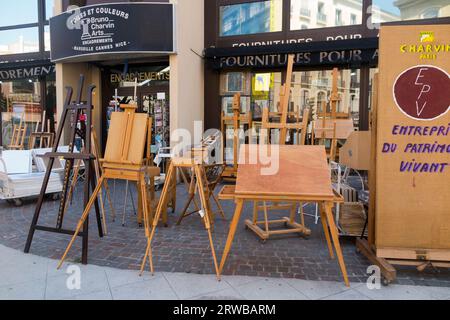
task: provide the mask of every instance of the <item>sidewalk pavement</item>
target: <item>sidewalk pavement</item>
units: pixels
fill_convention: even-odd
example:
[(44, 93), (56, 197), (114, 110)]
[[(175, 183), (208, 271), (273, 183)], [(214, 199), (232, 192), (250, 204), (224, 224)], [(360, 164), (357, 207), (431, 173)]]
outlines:
[(77, 265), (81, 273), (81, 288), (77, 290), (68, 290), (67, 283), (71, 275), (66, 273), (71, 265), (66, 263), (60, 271), (56, 270), (57, 261), (46, 258), (30, 255), (0, 245), (0, 299), (41, 300), (61, 300), (65, 299), (74, 300), (157, 300), (161, 299), (176, 300), (253, 300), (314, 300), (318, 299), (351, 300), (362, 300), (379, 299), (450, 300), (450, 288), (400, 285), (392, 285), (373, 290), (369, 290), (365, 284), (357, 283), (352, 284), (350, 288), (346, 288), (342, 282), (313, 281), (237, 276), (224, 276), (220, 283), (214, 275), (202, 275), (182, 273), (157, 273), (153, 276), (147, 272), (140, 278), (137, 271), (128, 271), (90, 265), (86, 266)]

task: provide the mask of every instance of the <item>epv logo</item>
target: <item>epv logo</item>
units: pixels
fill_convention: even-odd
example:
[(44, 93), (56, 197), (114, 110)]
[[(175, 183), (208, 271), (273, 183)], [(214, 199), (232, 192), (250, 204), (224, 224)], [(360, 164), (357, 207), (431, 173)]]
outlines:
[(416, 120), (423, 120), (428, 121), (436, 119), (447, 113), (450, 109), (450, 77), (447, 72), (437, 67), (428, 65), (420, 65), (408, 69), (398, 76), (394, 84), (393, 91), (395, 102), (399, 109), (407, 116)]

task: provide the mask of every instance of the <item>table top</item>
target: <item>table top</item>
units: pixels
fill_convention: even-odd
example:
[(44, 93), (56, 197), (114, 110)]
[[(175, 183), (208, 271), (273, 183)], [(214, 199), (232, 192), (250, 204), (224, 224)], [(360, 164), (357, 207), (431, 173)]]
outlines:
[[(237, 181), (235, 193), (236, 197), (249, 198), (263, 198), (278, 197), (285, 200), (307, 199), (329, 200), (334, 197), (331, 181), (331, 175), (327, 160), (325, 146), (310, 146), (270, 145), (266, 146), (252, 145), (242, 145), (240, 151)], [(278, 161), (278, 171), (276, 165)]]
[[(355, 131), (354, 124), (352, 119), (325, 119), (325, 128), (327, 129), (325, 132), (325, 138), (329, 139), (333, 139), (333, 133), (334, 121), (336, 124), (336, 138), (343, 140), (349, 137), (351, 133)], [(313, 121), (314, 133), (316, 138), (320, 138), (322, 134), (323, 130), (323, 119)]]

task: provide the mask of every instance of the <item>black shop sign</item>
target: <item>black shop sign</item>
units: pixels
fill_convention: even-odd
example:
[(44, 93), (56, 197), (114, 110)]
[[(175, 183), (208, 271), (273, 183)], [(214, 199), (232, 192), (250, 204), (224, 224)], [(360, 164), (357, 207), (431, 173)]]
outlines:
[[(294, 53), (294, 64), (298, 66), (304, 66), (339, 65), (359, 66), (362, 64), (376, 65), (378, 58), (378, 49), (368, 50), (355, 49), (353, 50), (327, 51), (315, 52), (306, 52)], [(270, 68), (283, 67), (287, 65), (288, 58), (288, 54), (262, 54), (258, 55), (249, 55), (237, 56), (219, 57), (215, 58), (213, 64), (216, 69), (241, 67), (256, 68)]]
[(33, 79), (50, 75), (55, 73), (55, 64), (45, 64), (43, 65), (21, 66), (15, 67), (11, 67), (4, 69), (0, 69), (0, 81), (9, 81), (27, 79)]
[(51, 60), (55, 62), (69, 62), (103, 60), (111, 58), (129, 57), (133, 55), (171, 53), (175, 53), (174, 20), (174, 5), (169, 3), (119, 3), (115, 4), (94, 5), (73, 9), (61, 14), (50, 19), (51, 49)]

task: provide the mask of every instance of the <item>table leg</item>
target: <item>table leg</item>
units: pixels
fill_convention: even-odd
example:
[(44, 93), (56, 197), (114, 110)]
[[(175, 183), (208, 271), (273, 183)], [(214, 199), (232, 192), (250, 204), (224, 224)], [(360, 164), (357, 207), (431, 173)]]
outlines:
[(331, 241), (328, 224), (327, 222), (327, 218), (326, 218), (324, 205), (325, 204), (321, 203), (319, 205), (320, 214), (322, 223), (327, 244), (331, 259), (334, 259), (334, 254)]
[(331, 203), (326, 203), (325, 206), (325, 212), (328, 224), (329, 224), (330, 228), (331, 235), (333, 240), (340, 267), (344, 278), (345, 283), (347, 287), (351, 287), (349, 282), (346, 268), (342, 252), (339, 241), (339, 237), (337, 227), (336, 227), (332, 213), (332, 208), (333, 204)]
[(219, 274), (221, 274), (223, 270), (227, 257), (231, 248), (232, 243), (234, 238), (237, 226), (239, 222), (243, 207), (244, 201), (243, 199), (237, 199), (235, 212), (233, 218), (231, 222), (230, 228), (228, 236), (223, 255), (221, 261), (219, 270)]

